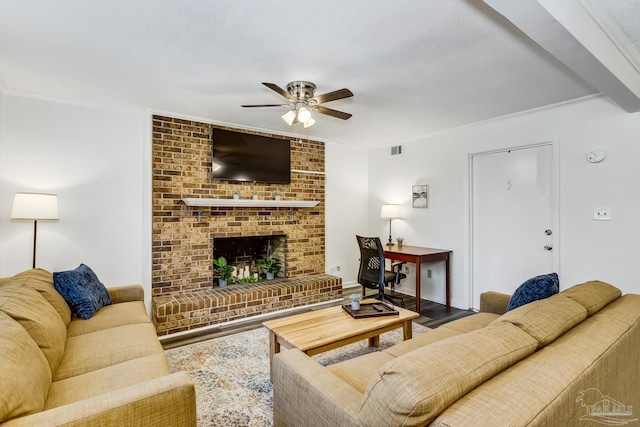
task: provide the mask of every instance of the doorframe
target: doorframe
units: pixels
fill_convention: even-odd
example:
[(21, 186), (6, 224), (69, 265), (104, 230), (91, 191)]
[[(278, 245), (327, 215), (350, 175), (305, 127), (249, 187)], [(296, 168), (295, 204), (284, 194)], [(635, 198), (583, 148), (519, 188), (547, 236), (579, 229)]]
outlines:
[(468, 233), (466, 241), (467, 275), (467, 301), (470, 310), (473, 309), (474, 289), (474, 257), (473, 250), (474, 244), (473, 213), (473, 160), (475, 156), (487, 155), (506, 152), (548, 146), (552, 146), (552, 182), (551, 186), (553, 206), (552, 219), (553, 254), (552, 258), (554, 271), (561, 277), (560, 265), (560, 207), (560, 138), (554, 138), (542, 142), (496, 149), (470, 153), (468, 155), (468, 175), (467, 192), (468, 196), (467, 205), (467, 227)]

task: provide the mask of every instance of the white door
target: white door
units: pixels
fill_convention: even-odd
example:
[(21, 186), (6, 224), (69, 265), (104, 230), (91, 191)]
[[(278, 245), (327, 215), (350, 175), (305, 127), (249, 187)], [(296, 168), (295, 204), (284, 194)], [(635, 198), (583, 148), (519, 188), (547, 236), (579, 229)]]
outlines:
[(480, 293), (490, 290), (510, 294), (524, 281), (537, 275), (554, 272), (555, 231), (553, 227), (556, 208), (555, 204), (553, 176), (553, 146), (549, 144), (531, 147), (519, 148), (497, 152), (475, 154), (471, 156), (471, 272), (472, 306), (478, 310)]

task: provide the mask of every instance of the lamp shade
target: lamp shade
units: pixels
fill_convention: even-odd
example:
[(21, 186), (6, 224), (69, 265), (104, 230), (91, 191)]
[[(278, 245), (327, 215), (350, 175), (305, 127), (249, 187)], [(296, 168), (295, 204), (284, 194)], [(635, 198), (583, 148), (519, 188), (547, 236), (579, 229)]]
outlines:
[(296, 112), (295, 110), (291, 110), (281, 116), (282, 119), (290, 126), (292, 126), (294, 121), (296, 117)]
[(11, 214), (11, 219), (26, 220), (59, 220), (57, 194), (27, 193), (15, 193)]
[(305, 123), (309, 120), (311, 119), (311, 113), (307, 108), (303, 107), (301, 107), (298, 111), (298, 121)]
[(400, 211), (400, 205), (389, 204), (387, 205), (382, 205), (380, 214), (380, 218), (383, 219), (392, 219), (401, 218)]

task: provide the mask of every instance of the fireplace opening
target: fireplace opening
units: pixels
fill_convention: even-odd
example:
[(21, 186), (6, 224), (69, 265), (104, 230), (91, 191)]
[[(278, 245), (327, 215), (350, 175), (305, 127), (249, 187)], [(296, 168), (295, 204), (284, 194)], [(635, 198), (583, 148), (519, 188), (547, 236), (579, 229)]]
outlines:
[(224, 237), (213, 239), (213, 256), (215, 260), (223, 256), (230, 265), (234, 267), (234, 271), (232, 274), (232, 283), (248, 283), (253, 282), (267, 278), (267, 272), (260, 260), (277, 260), (279, 267), (278, 271), (275, 273), (275, 277), (286, 278), (286, 235), (268, 235), (264, 236)]

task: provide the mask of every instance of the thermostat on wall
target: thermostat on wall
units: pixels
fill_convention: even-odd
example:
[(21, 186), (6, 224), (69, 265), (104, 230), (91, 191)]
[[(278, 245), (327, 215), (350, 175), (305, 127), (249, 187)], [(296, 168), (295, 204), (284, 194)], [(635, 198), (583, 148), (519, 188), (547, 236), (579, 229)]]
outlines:
[(587, 154), (587, 160), (592, 163), (598, 163), (604, 160), (605, 156), (605, 154), (604, 150), (598, 149), (593, 149), (595, 150), (590, 150)]

